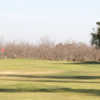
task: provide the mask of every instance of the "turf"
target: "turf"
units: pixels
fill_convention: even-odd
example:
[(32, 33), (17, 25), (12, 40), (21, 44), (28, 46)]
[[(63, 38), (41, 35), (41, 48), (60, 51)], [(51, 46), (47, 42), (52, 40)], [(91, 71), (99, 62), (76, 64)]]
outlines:
[(95, 100), (100, 100), (100, 64), (96, 62), (89, 62), (75, 63), (64, 61), (51, 61), (43, 60), (23, 59), (3, 59), (5, 60), (0, 60), (0, 100)]

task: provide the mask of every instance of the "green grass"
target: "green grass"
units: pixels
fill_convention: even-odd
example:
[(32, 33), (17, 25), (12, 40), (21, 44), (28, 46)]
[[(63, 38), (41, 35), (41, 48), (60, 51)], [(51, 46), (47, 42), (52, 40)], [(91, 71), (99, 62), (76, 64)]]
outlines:
[(0, 100), (95, 100), (100, 100), (100, 64), (98, 63), (75, 63), (63, 61), (52, 61), (42, 60), (24, 59), (3, 59), (5, 60), (0, 60)]

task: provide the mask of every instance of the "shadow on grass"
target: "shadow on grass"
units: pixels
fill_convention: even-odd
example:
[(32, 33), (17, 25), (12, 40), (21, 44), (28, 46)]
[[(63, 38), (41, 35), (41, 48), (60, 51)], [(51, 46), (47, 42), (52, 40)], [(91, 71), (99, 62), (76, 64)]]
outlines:
[(93, 81), (95, 82), (91, 81), (82, 81), (68, 80), (51, 80), (53, 79), (49, 80), (43, 80), (45, 79), (39, 80), (33, 80), (23, 79), (25, 80), (21, 79), (2, 79), (0, 80), (10, 81), (14, 81), (27, 82), (41, 82), (46, 83), (44, 82), (53, 83), (87, 83), (96, 84), (100, 84), (100, 82), (99, 82)]
[(78, 62), (66, 63), (59, 63), (62, 64), (74, 64), (72, 65), (77, 64), (100, 64), (100, 62), (92, 61), (88, 61), (86, 62)]
[(37, 79), (41, 78), (54, 79), (89, 79), (87, 80), (94, 79), (100, 79), (100, 76), (55, 76), (57, 75), (53, 76), (54, 75), (51, 76), (47, 75), (49, 76), (44, 75), (46, 76), (40, 75), (42, 76), (36, 75), (38, 76), (34, 75), (26, 75), (12, 74), (0, 74), (0, 78), (1, 76), (6, 77), (14, 77), (27, 78), (37, 78)]
[(43, 92), (50, 93), (48, 92), (52, 93), (56, 93), (59, 92), (57, 93), (62, 92), (66, 92), (79, 93), (84, 93), (93, 95), (100, 96), (100, 90), (96, 89), (79, 89), (65, 88), (47, 88), (33, 89), (6, 89), (0, 88), (0, 92), (8, 92), (6, 93), (10, 92), (8, 93), (21, 92)]

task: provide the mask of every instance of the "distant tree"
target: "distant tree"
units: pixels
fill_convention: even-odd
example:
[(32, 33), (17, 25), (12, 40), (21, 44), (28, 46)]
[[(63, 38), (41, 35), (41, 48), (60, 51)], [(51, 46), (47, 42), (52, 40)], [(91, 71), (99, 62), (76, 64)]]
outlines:
[(96, 32), (92, 32), (91, 35), (92, 35), (91, 44), (97, 48), (100, 48), (100, 22), (98, 22), (96, 23), (98, 27), (97, 28)]

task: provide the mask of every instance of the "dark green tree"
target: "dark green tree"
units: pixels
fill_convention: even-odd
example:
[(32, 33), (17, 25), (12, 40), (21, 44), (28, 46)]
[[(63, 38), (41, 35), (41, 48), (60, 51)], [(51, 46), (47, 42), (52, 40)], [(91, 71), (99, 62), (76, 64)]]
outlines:
[(91, 35), (92, 35), (91, 44), (97, 48), (100, 48), (100, 22), (98, 22), (96, 23), (98, 27), (97, 28), (96, 32), (92, 32)]

